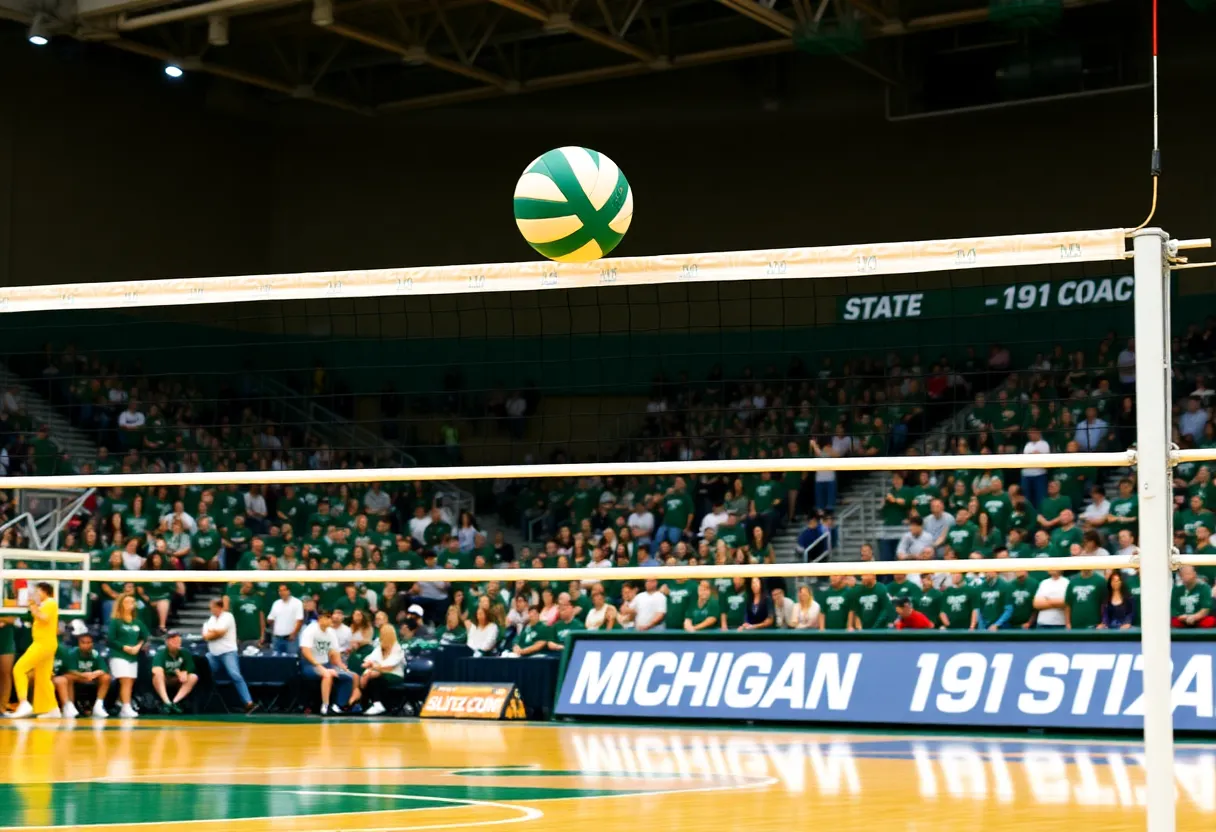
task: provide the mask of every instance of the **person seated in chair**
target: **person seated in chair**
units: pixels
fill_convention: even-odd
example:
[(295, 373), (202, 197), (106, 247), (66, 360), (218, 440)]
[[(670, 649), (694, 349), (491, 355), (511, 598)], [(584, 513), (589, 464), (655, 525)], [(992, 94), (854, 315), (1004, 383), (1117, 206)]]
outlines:
[[(67, 651), (62, 668), (62, 675), (57, 675), (53, 680), (62, 705), (62, 712), (65, 718), (73, 718), (80, 715), (75, 703), (78, 697), (93, 693), (92, 717), (106, 719), (108, 714), (105, 708), (105, 701), (111, 682), (111, 676), (104, 661), (94, 646), (92, 635), (86, 632), (78, 636), (76, 647)], [(80, 689), (87, 686), (87, 691)]]
[(188, 697), (197, 683), (199, 678), (195, 670), (193, 656), (182, 648), (181, 634), (176, 631), (169, 631), (165, 637), (164, 646), (157, 651), (152, 660), (152, 685), (162, 704), (162, 712), (166, 714), (182, 714), (180, 703)]
[(374, 645), (372, 652), (362, 663), (363, 671), (360, 682), (368, 697), (373, 703), (365, 713), (370, 716), (383, 714), (386, 710), (382, 702), (385, 690), (397, 687), (404, 683), (405, 656), (392, 625), (385, 623), (379, 629), (379, 639)]
[[(319, 679), (321, 690), (321, 716), (340, 715), (343, 707), (356, 709), (361, 694), (358, 676), (347, 668), (340, 653), (337, 632), (333, 624), (332, 611), (321, 610), (316, 621), (311, 622), (303, 631), (300, 638), (301, 675), (306, 679)], [(338, 686), (338, 698), (344, 705), (330, 704), (334, 685)]]

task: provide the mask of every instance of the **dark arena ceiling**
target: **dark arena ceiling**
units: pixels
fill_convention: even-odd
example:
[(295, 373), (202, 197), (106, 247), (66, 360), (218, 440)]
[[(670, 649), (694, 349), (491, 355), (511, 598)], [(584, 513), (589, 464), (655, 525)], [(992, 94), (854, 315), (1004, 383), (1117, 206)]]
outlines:
[[(1147, 81), (1146, 4), (1123, 0), (449, 0), (213, 0), (189, 3), (166, 0), (0, 0), (0, 16), (48, 37), (93, 42), (258, 89), (271, 98), (302, 100), (366, 115), (388, 114), (513, 96), (741, 60), (801, 53), (808, 59), (844, 64), (889, 91), (888, 101), (923, 101), (903, 108), (905, 112), (986, 106), (996, 102), (1141, 88)], [(925, 105), (926, 89), (948, 88), (951, 92)], [(1185, 9), (1208, 24), (1213, 15)]]

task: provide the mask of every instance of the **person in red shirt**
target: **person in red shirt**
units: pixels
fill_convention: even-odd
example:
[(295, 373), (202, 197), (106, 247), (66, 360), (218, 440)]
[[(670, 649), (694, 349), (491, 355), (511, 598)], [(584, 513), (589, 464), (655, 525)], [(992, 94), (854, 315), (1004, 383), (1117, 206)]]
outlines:
[(910, 599), (901, 596), (895, 603), (897, 618), (894, 625), (895, 629), (934, 629), (934, 625), (927, 616), (913, 608)]

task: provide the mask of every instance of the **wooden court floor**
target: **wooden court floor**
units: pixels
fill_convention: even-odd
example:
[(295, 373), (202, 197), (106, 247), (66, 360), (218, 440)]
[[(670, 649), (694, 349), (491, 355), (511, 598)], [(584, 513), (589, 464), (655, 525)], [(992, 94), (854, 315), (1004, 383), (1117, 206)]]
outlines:
[[(171, 824), (173, 830), (243, 832), (247, 830), (434, 830), (505, 827), (517, 830), (664, 832), (675, 830), (910, 830), (914, 832), (994, 832), (1029, 829), (1106, 832), (1143, 828), (1144, 776), (1140, 746), (1130, 742), (769, 730), (401, 721), (332, 721), (267, 717), (184, 721), (147, 718), (134, 722), (0, 722), (0, 827), (7, 829), (141, 829)], [(1216, 826), (1216, 744), (1178, 745), (1178, 829), (1209, 830)]]

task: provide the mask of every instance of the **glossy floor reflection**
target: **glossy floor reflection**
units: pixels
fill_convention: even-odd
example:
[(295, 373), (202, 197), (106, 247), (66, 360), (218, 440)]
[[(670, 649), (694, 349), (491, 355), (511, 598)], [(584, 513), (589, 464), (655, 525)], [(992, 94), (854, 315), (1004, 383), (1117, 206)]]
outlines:
[[(442, 722), (328, 722), (266, 719), (245, 721), (47, 722), (0, 723), (0, 828), (144, 828), (161, 823), (197, 830), (432, 830), (510, 826), (517, 830), (631, 829), (691, 830), (784, 830), (809, 826), (837, 830), (875, 827), (940, 832), (1025, 829), (1142, 830), (1145, 776), (1140, 745), (1126, 742), (1050, 741), (767, 730), (678, 729)], [(1216, 744), (1183, 744), (1178, 747), (1178, 829), (1211, 829), (1216, 822)]]

